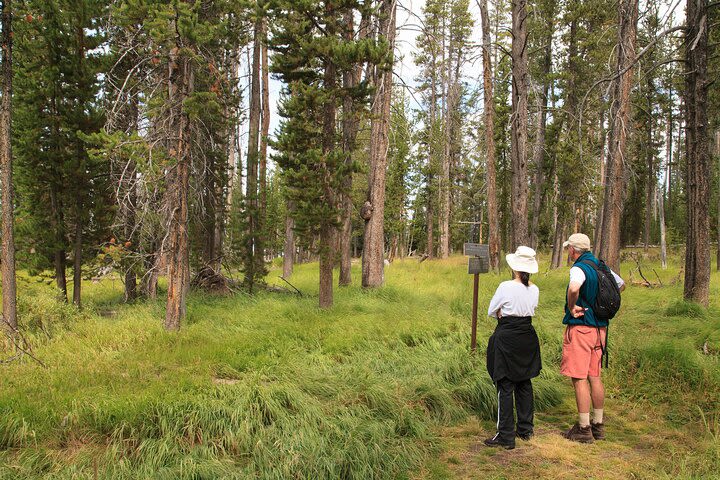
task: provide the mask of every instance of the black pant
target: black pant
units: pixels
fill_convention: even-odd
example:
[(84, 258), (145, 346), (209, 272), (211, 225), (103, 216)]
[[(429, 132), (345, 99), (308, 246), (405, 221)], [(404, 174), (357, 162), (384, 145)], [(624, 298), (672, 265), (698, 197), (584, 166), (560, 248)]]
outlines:
[[(498, 416), (497, 431), (501, 442), (514, 444), (515, 440), (515, 431), (522, 436), (533, 434), (533, 419), (534, 411), (533, 392), (531, 380), (527, 380), (516, 382), (503, 378), (496, 383), (498, 394)], [(517, 413), (517, 427), (515, 428), (513, 409), (513, 393), (514, 397), (515, 409)]]

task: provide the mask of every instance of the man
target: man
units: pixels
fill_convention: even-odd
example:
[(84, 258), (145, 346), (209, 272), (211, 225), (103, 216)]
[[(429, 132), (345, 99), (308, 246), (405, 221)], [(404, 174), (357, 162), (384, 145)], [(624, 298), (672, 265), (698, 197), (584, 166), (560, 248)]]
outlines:
[[(579, 416), (578, 422), (563, 436), (569, 440), (586, 443), (604, 439), (604, 421), (603, 417), (604, 399), (604, 388), (601, 378), (601, 360), (607, 344), (607, 332), (608, 320), (595, 315), (593, 308), (599, 289), (598, 272), (587, 261), (599, 266), (599, 260), (592, 254), (589, 236), (575, 232), (562, 246), (568, 249), (569, 258), (575, 263), (571, 268), (563, 324), (567, 325), (564, 338), (560, 373), (572, 379)], [(621, 293), (625, 289), (625, 283), (616, 273), (611, 271)], [(593, 420), (589, 420), (591, 403), (593, 408)]]

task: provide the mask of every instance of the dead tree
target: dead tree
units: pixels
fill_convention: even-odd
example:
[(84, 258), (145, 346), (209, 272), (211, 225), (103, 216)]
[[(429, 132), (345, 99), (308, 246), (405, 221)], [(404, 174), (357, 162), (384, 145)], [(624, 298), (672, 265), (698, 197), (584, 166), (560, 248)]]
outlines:
[(477, 0), (481, 13), (483, 44), (482, 48), (483, 60), (484, 117), (486, 171), (488, 222), (488, 237), (490, 261), (490, 269), (497, 273), (499, 269), (500, 241), (500, 233), (497, 194), (495, 159), (494, 126), (494, 111), (492, 69), (490, 51), (491, 45), (490, 30), (487, 0)]
[(600, 255), (613, 270), (619, 271), (620, 255), (620, 223), (622, 215), (625, 186), (625, 173), (626, 167), (625, 156), (631, 109), (630, 96), (633, 83), (634, 64), (636, 56), (636, 45), (638, 10), (638, 0), (620, 0), (618, 4), (618, 42), (617, 46), (616, 75), (614, 81), (612, 103), (610, 114), (611, 124), (609, 151), (606, 170), (605, 189)]
[[(370, 218), (366, 220), (365, 225), (362, 265), (362, 287), (380, 287), (384, 281), (384, 219), (385, 185), (389, 135), (390, 110), (392, 95), (392, 69), (393, 61), (385, 69), (376, 71), (376, 97), (373, 104), (371, 134), (370, 157), (370, 165), (368, 175), (368, 188), (367, 201), (372, 205)], [(380, 33), (385, 39), (389, 50), (388, 55), (392, 56), (395, 42), (395, 22), (396, 2), (392, 0), (383, 0), (380, 12), (380, 20), (379, 29)]]
[(511, 197), (512, 215), (511, 248), (528, 244), (528, 213), (527, 208), (528, 198), (527, 157), (528, 129), (528, 87), (529, 83), (527, 41), (527, 0), (512, 0), (512, 100), (511, 133), (511, 158), (512, 174)]

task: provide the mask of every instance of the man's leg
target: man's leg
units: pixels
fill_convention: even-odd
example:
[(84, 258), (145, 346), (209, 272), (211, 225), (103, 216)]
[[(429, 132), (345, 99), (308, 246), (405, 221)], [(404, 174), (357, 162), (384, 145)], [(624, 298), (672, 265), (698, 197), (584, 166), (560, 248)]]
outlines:
[(533, 433), (533, 424), (534, 408), (532, 383), (529, 379), (515, 384), (515, 403), (517, 418), (517, 434), (523, 437), (530, 437)]
[(595, 440), (601, 440), (605, 439), (603, 411), (604, 405), (604, 397), (605, 395), (603, 382), (600, 376), (590, 376), (589, 379), (591, 387), (591, 393), (593, 408), (593, 419), (591, 423), (593, 436)]
[(583, 443), (592, 443), (594, 440), (590, 423), (590, 416), (589, 412), (590, 408), (591, 400), (589, 384), (587, 378), (572, 378), (576, 398), (576, 402), (579, 414), (579, 421), (568, 431), (564, 435), (567, 439)]
[[(602, 380), (600, 376), (589, 376), (589, 380), (591, 391), (591, 396), (592, 404), (595, 415), (594, 421), (597, 423), (602, 423), (602, 411), (604, 407), (604, 403), (605, 395), (604, 386)], [(598, 411), (600, 411), (600, 419), (597, 418)]]
[(587, 378), (573, 378), (572, 380), (575, 393), (576, 401), (579, 417), (579, 423), (582, 428), (590, 425), (590, 408), (591, 402), (590, 387)]

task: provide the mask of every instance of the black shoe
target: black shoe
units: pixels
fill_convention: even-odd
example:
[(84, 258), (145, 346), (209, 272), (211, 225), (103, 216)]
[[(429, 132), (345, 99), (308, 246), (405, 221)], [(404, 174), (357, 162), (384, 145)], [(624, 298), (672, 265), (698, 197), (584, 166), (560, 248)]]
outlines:
[(509, 443), (504, 442), (499, 439), (499, 434), (494, 435), (496, 436), (484, 440), (484, 444), (489, 447), (500, 447), (509, 450), (515, 449), (515, 442)]
[(524, 441), (529, 441), (534, 435), (533, 431), (529, 433), (524, 434), (516, 433), (516, 435), (517, 437)]

